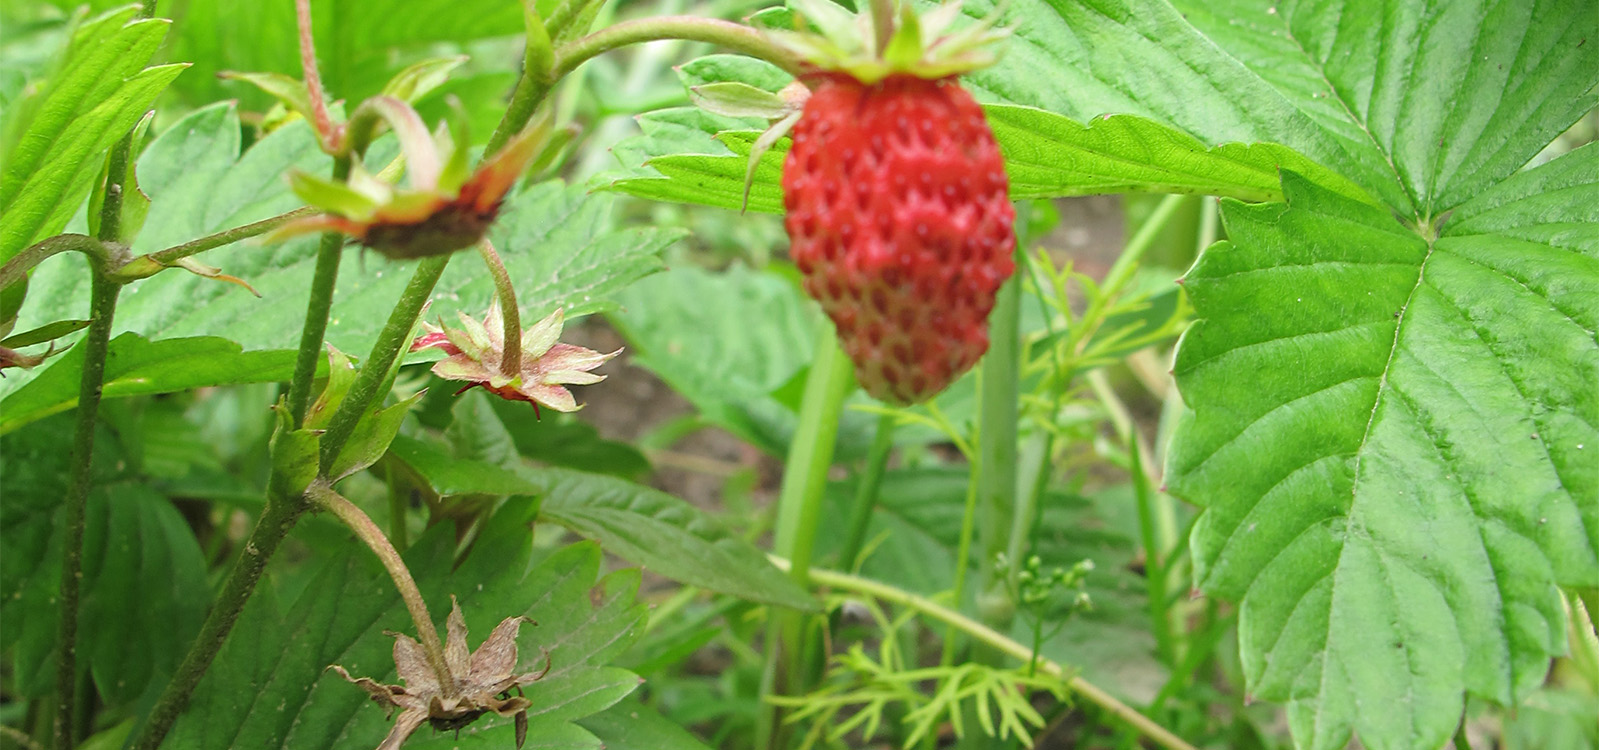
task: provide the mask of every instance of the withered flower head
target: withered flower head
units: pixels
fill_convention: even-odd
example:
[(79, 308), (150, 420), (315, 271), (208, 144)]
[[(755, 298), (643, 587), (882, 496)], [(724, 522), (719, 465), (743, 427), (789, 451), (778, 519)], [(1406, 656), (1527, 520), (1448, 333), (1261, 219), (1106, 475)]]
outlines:
[(499, 304), (491, 304), (484, 321), (480, 322), (462, 313), (460, 330), (423, 323), (427, 332), (413, 343), (411, 352), (437, 347), (450, 356), (435, 364), (432, 370), (438, 377), (470, 383), (463, 390), (480, 386), (506, 399), (525, 401), (564, 412), (576, 411), (579, 407), (566, 385), (586, 385), (602, 381), (606, 377), (589, 372), (620, 353), (621, 349), (607, 354), (558, 341), (564, 322), (564, 312), (560, 308), (524, 332), (521, 339), (521, 364), (518, 377), (506, 377), (501, 366), (504, 355), (504, 324)]
[(459, 122), (455, 133), (443, 126), (430, 137), (419, 116), (403, 101), (376, 99), (399, 139), (410, 180), (404, 189), (354, 164), (347, 181), (335, 181), (301, 172), (291, 174), (291, 186), (302, 199), (326, 213), (294, 221), (277, 230), (270, 239), (275, 240), (312, 232), (332, 231), (344, 233), (391, 259), (411, 259), (450, 253), (472, 246), (482, 238), (497, 215), (508, 190), (549, 143), (550, 128), (542, 122), (521, 132), (474, 172), (469, 169), (469, 145)]
[(402, 685), (385, 685), (368, 678), (354, 678), (342, 667), (334, 664), (328, 668), (369, 693), (373, 701), (390, 711), (401, 709), (392, 729), (376, 750), (395, 750), (426, 721), (439, 731), (459, 730), (487, 713), (516, 717), (516, 747), (524, 744), (530, 701), (521, 695), (521, 687), (541, 679), (550, 669), (550, 655), (544, 651), (545, 664), (542, 671), (514, 674), (518, 659), (517, 637), (521, 623), (533, 621), (521, 615), (503, 620), (475, 652), (468, 652), (466, 625), (458, 603), (452, 598), (452, 610), (448, 618), (445, 659), (455, 683), (443, 686), (429, 665), (421, 644), (404, 634), (387, 632), (395, 638), (393, 655)]

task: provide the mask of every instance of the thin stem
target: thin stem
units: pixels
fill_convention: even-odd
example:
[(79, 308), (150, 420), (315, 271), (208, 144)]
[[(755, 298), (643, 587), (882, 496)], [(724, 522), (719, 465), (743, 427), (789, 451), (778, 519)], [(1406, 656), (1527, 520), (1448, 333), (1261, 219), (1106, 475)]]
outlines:
[(893, 445), (893, 437), (899, 421), (891, 412), (884, 412), (879, 418), (874, 438), (858, 485), (848, 529), (848, 534), (839, 556), (839, 568), (853, 571), (858, 563), (857, 559), (864, 544), (866, 533), (877, 499), (877, 495)]
[(479, 245), (479, 251), (488, 269), (494, 285), (503, 320), (503, 347), (499, 373), (505, 378), (520, 378), (522, 361), (521, 342), (521, 326), (517, 299), (512, 281), (502, 259), (486, 236)]
[(298, 498), (275, 497), (269, 494), (266, 505), (222, 588), (195, 641), (131, 746), (131, 750), (156, 750), (183, 709), (234, 625), (276, 548), (293, 527), (307, 506)]
[(294, 220), (319, 213), (318, 208), (304, 207), (262, 220), (225, 230), (161, 250), (146, 256), (163, 266), (169, 265), (178, 260), (270, 232)]
[(689, 16), (664, 16), (625, 21), (567, 43), (557, 49), (554, 76), (557, 80), (588, 60), (605, 52), (636, 43), (672, 39), (710, 43), (739, 53), (767, 61), (796, 76), (803, 72), (800, 63), (794, 55), (748, 26), (718, 19)]
[[(992, 344), (982, 363), (980, 402), (977, 475), (979, 536), (981, 554), (979, 560), (979, 612), (985, 622), (1003, 629), (1014, 615), (1014, 601), (1003, 581), (993, 580), (995, 557), (1007, 550), (1018, 503), (1018, 451), (1021, 277), (1017, 273), (1000, 288), (990, 322)], [(1022, 529), (1024, 536), (1030, 536), (1030, 530)], [(1017, 560), (1012, 560), (1013, 567), (1021, 563)]]
[[(318, 363), (324, 355), (322, 350), (329, 319), (345, 236), (335, 232), (326, 232), (321, 237), (310, 292), (309, 300), (288, 397), (288, 405), (293, 425), (297, 429), (302, 428), (311, 400), (311, 391)], [(333, 180), (343, 180), (348, 176), (351, 166), (350, 156), (341, 156), (334, 159)]]
[(310, 0), (296, 0), (295, 4), (298, 32), (300, 59), (312, 109), (314, 125), (324, 148), (333, 149), (338, 146), (338, 135), (327, 108), (322, 84), (316, 59), (311, 21)]
[(388, 320), (340, 406), (331, 419), (321, 439), (320, 472), (326, 473), (372, 402), (377, 397), (380, 386), (386, 381), (396, 359), (409, 342), (409, 337), (422, 310), (451, 257), (447, 254), (422, 259)]
[(91, 302), (92, 320), (84, 341), (84, 353), (72, 455), (72, 470), (65, 502), (60, 621), (58, 625), (58, 643), (57, 702), (54, 723), (54, 748), (69, 750), (76, 744), (73, 729), (78, 671), (76, 655), (79, 597), (82, 574), (82, 551), (87, 497), (92, 483), (91, 467), (99, 405), (101, 401), (109, 340), (120, 286), (106, 278), (101, 267), (92, 263)]
[(370, 548), (388, 572), (416, 626), (420, 642), (447, 698), (454, 695), (456, 684), (444, 655), (444, 649), (421, 594), (404, 561), (377, 525), (358, 507), (332, 489), (325, 480), (318, 480), (307, 490), (307, 494), (314, 503), (330, 512), (354, 532), (357, 537)]
[[(972, 461), (970, 467), (972, 478), (968, 482), (962, 518), (962, 525), (959, 533), (955, 561), (956, 568), (952, 587), (954, 600), (958, 607), (963, 600), (973, 539), (975, 532), (979, 492), (976, 476), (980, 468), (978, 461)], [(946, 667), (953, 664), (957, 640), (952, 629), (944, 639), (941, 650), (940, 665)]]
[(1150, 619), (1156, 642), (1157, 657), (1169, 667), (1173, 666), (1176, 658), (1167, 606), (1165, 561), (1157, 539), (1152, 489), (1143, 468), (1143, 459), (1135, 429), (1123, 435), (1129, 455), (1131, 480), (1135, 491), (1141, 543), (1144, 547), (1146, 591)]
[[(822, 509), (822, 496), (834, 451), (843, 401), (851, 385), (851, 363), (839, 347), (833, 325), (824, 321), (819, 327), (815, 353), (805, 387), (798, 427), (791, 442), (778, 502), (778, 516), (773, 547), (791, 561), (790, 577), (805, 587)], [(764, 696), (790, 693), (798, 686), (804, 653), (802, 614), (785, 610), (774, 612), (767, 629), (765, 668), (761, 680), (762, 707), (757, 722), (757, 747), (773, 747), (779, 725), (776, 706), (764, 702)], [(779, 685), (780, 674), (786, 684)]]
[[(1023, 663), (1031, 661), (1035, 656), (1032, 649), (957, 611), (926, 598), (878, 581), (825, 569), (812, 568), (809, 577), (814, 585), (850, 591), (909, 608), (953, 627), (982, 643)], [(1171, 750), (1196, 750), (1193, 746), (1110, 694), (1079, 676), (1068, 676), (1065, 668), (1055, 661), (1039, 656), (1036, 663), (1040, 670), (1065, 681), (1069, 689), (1132, 726), (1161, 747)], [(791, 562), (776, 556), (768, 557), (780, 570), (788, 570)]]
[(25, 278), (28, 271), (50, 257), (63, 252), (75, 251), (85, 254), (94, 268), (109, 264), (111, 250), (96, 238), (80, 234), (60, 234), (41, 241), (24, 249), (0, 266), (0, 291)]

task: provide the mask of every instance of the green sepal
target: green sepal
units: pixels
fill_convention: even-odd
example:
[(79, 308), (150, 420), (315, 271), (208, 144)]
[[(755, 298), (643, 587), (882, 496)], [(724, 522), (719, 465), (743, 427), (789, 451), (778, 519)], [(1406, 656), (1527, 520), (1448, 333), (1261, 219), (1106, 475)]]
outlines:
[[(131, 244), (141, 228), (148, 214), (151, 200), (138, 186), (136, 171), (136, 163), (141, 144), (147, 135), (155, 113), (149, 110), (137, 123), (131, 133), (131, 147), (125, 158), (125, 172), (121, 177), (122, 195), (118, 236), (108, 240)], [(100, 232), (101, 217), (105, 196), (104, 186), (108, 181), (112, 155), (108, 153), (97, 184), (101, 187), (92, 191), (86, 216), (91, 234), (98, 236)]]
[(312, 104), (308, 87), (303, 81), (279, 73), (263, 72), (259, 73), (253, 72), (223, 71), (217, 74), (219, 78), (244, 82), (255, 86), (276, 99), (288, 110), (297, 114), (309, 122), (314, 121)]
[(900, 6), (900, 15), (899, 22), (882, 53), (882, 57), (890, 66), (908, 68), (916, 64), (922, 56), (923, 42), (919, 17), (908, 3)]
[(790, 7), (810, 25), (831, 42), (845, 48), (853, 47), (860, 48), (859, 42), (863, 40), (862, 28), (857, 18), (870, 18), (869, 11), (856, 16), (830, 0), (789, 0)]
[(524, 17), (526, 32), (526, 46), (524, 56), (524, 73), (536, 71), (542, 76), (546, 77), (552, 73), (555, 65), (554, 44), (549, 34), (544, 21), (536, 9), (534, 3), (528, 2), (524, 4)]
[(295, 170), (290, 173), (289, 179), (291, 188), (295, 194), (311, 206), (358, 221), (371, 218), (379, 206), (378, 201), (345, 183)]
[(747, 163), (741, 207), (741, 211), (747, 210), (750, 193), (758, 166), (767, 151), (789, 132), (802, 116), (803, 111), (794, 111), (761, 134), (752, 145)]
[(698, 106), (713, 113), (730, 117), (755, 117), (767, 120), (775, 120), (789, 115), (794, 107), (777, 94), (742, 82), (732, 81), (723, 81), (689, 87), (690, 99)]
[(402, 70), (387, 82), (379, 95), (390, 96), (410, 103), (414, 103), (447, 81), (450, 73), (468, 60), (468, 56), (461, 55), (457, 56), (427, 59), (411, 65)]
[(438, 189), (441, 193), (453, 195), (469, 180), (472, 174), (469, 123), (469, 116), (457, 100), (452, 96), (448, 106), (447, 124), (442, 124), (435, 140), (439, 150), (447, 155), (438, 180)]
[(273, 488), (289, 497), (301, 497), (318, 474), (320, 449), (320, 431), (309, 429), (294, 429), (286, 400), (282, 399), (272, 407), (276, 416), (276, 427), (269, 443), (274, 479)]
[(358, 422), (346, 443), (332, 463), (328, 473), (330, 480), (336, 481), (350, 476), (371, 466), (383, 457), (398, 432), (409, 409), (427, 393), (423, 390), (409, 398), (387, 407), (368, 412)]
[(350, 358), (336, 348), (327, 344), (329, 365), (327, 382), (322, 392), (308, 409), (304, 422), (306, 428), (317, 429), (325, 428), (357, 377), (357, 372)]
[(29, 346), (54, 340), (70, 334), (87, 327), (92, 322), (88, 320), (67, 320), (53, 322), (24, 332), (9, 336), (0, 341), (0, 347), (15, 348)]

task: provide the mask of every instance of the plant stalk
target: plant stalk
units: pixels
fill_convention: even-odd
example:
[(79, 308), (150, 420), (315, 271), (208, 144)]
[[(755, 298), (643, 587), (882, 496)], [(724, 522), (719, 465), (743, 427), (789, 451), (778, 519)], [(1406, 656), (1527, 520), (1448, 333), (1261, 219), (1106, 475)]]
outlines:
[(485, 237), (478, 247), (481, 256), (485, 262), (493, 282), (503, 321), (503, 347), (499, 373), (506, 378), (516, 379), (520, 377), (522, 360), (521, 339), (522, 334), (517, 297), (508, 270), (490, 241)]
[[(58, 657), (56, 709), (53, 726), (55, 748), (70, 750), (75, 746), (74, 719), (78, 670), (76, 655), (78, 615), (82, 569), (82, 551), (87, 499), (92, 483), (92, 460), (99, 407), (102, 395), (108, 348), (120, 286), (107, 278), (100, 264), (91, 263), (91, 323), (84, 340), (84, 355), (72, 452), (71, 474), (65, 504), (60, 618), (57, 639), (60, 650)], [(118, 203), (114, 210), (120, 213), (120, 201), (114, 201), (108, 192), (106, 204)]]
[(325, 480), (317, 480), (306, 493), (317, 505), (329, 511), (349, 528), (376, 556), (389, 574), (408, 610), (418, 631), (419, 641), (446, 697), (454, 696), (456, 683), (444, 655), (444, 649), (420, 591), (403, 560), (379, 527), (358, 507), (332, 489)]
[[(778, 553), (790, 560), (789, 575), (803, 587), (808, 586), (807, 574), (813, 556), (816, 534), (822, 511), (822, 496), (834, 450), (843, 401), (852, 384), (852, 364), (840, 349), (832, 324), (823, 320), (820, 326), (814, 355), (805, 388), (797, 429), (791, 442), (779, 497), (774, 546)], [(791, 693), (801, 682), (803, 646), (803, 614), (784, 610), (773, 612), (767, 630), (761, 689), (763, 701), (757, 723), (757, 747), (775, 748), (779, 725), (777, 707), (764, 701), (764, 696)]]
[(672, 39), (710, 43), (746, 55), (767, 61), (796, 76), (802, 72), (800, 64), (793, 54), (775, 44), (751, 27), (723, 20), (690, 16), (663, 16), (624, 21), (557, 47), (554, 78), (558, 79), (593, 57), (621, 47), (644, 42)]
[[(811, 584), (859, 593), (883, 601), (907, 607), (933, 619), (949, 625), (1001, 653), (1025, 663), (1032, 661), (1036, 657), (1031, 649), (984, 624), (955, 610), (926, 598), (878, 581), (830, 570), (812, 568), (809, 575)], [(1080, 676), (1069, 676), (1063, 665), (1038, 655), (1036, 664), (1039, 670), (1064, 680), (1069, 689), (1130, 725), (1159, 746), (1171, 750), (1197, 750), (1193, 746), (1160, 725)], [(781, 571), (790, 569), (790, 562), (777, 556), (768, 557)]]
[(849, 531), (839, 557), (839, 567), (844, 570), (855, 570), (864, 542), (881, 483), (893, 445), (893, 438), (898, 422), (892, 413), (885, 412), (879, 419), (863, 472), (860, 477), (849, 523)]
[(41, 241), (24, 249), (0, 266), (0, 291), (26, 278), (28, 271), (50, 257), (63, 252), (75, 251), (85, 254), (94, 268), (110, 265), (111, 251), (99, 239), (81, 234), (60, 234)]
[(320, 473), (325, 475), (373, 401), (397, 359), (408, 344), (414, 326), (451, 256), (447, 254), (422, 259), (374, 345), (368, 358), (362, 363), (357, 376), (321, 438)]
[[(311, 391), (317, 365), (321, 359), (344, 243), (343, 235), (336, 232), (326, 232), (321, 235), (311, 286), (307, 310), (288, 396), (288, 405), (293, 425), (297, 429), (302, 428), (311, 400)], [(351, 168), (351, 158), (347, 155), (334, 158), (333, 179), (340, 180), (347, 178)]]

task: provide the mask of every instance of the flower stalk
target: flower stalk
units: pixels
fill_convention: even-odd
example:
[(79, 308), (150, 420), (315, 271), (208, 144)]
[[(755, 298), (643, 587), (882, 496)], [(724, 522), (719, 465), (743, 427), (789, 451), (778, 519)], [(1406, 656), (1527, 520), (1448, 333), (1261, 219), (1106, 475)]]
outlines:
[(348, 527), (373, 552), (390, 576), (416, 626), (420, 643), (446, 697), (452, 697), (457, 683), (447, 663), (443, 645), (433, 624), (419, 589), (400, 555), (377, 525), (358, 507), (332, 489), (327, 480), (318, 480), (311, 485), (307, 493), (316, 506), (330, 512)]
[[(303, 426), (311, 398), (311, 388), (324, 341), (345, 238), (337, 232), (325, 232), (321, 236), (311, 286), (309, 300), (288, 397), (291, 422), (297, 429)], [(348, 175), (351, 167), (351, 157), (341, 156), (334, 159), (333, 179), (342, 179)]]
[(503, 351), (499, 373), (506, 378), (518, 378), (521, 374), (522, 353), (521, 348), (522, 334), (517, 300), (513, 284), (503, 260), (486, 236), (479, 245), (479, 251), (490, 273), (501, 310), (503, 325)]

